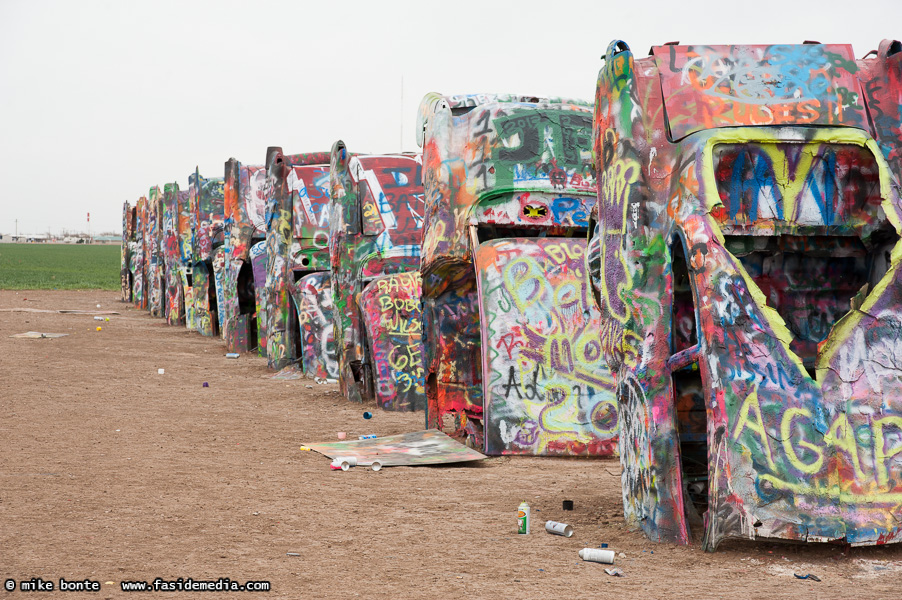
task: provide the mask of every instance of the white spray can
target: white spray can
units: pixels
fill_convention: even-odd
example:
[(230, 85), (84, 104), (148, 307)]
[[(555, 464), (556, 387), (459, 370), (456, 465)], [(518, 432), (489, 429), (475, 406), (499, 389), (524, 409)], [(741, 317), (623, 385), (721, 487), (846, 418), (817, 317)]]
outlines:
[(527, 502), (523, 500), (518, 508), (518, 534), (530, 534), (530, 508)]
[(330, 466), (332, 470), (341, 470), (346, 471), (352, 467), (357, 466), (357, 457), (353, 456), (348, 457), (338, 457), (334, 458)]
[(569, 525), (564, 523), (551, 521), (546, 521), (545, 528), (546, 532), (556, 535), (567, 537), (572, 537), (573, 533), (573, 528)]
[(585, 548), (577, 552), (582, 560), (587, 561), (609, 564), (613, 564), (615, 555), (614, 551), (610, 550), (591, 548)]

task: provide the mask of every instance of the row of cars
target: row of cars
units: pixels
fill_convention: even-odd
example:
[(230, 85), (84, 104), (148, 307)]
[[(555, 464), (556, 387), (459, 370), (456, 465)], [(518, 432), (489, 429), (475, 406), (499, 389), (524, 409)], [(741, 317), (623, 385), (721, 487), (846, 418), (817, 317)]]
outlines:
[(696, 532), (707, 550), (732, 537), (880, 544), (898, 540), (902, 515), (902, 244), (902, 43), (890, 40), (858, 61), (848, 45), (698, 46), (666, 44), (637, 59), (622, 40), (610, 44), (599, 75), (595, 101), (503, 95), (425, 96), (417, 116), (418, 155), (354, 155), (339, 141), (329, 154), (285, 155), (272, 147), (260, 168), (229, 162), (221, 184), (193, 175), (186, 195), (171, 185), (126, 208), (123, 296), (210, 336), (221, 330), (231, 350), (263, 352), (275, 369), (297, 361), (308, 374), (337, 378), (349, 400), (374, 398), (387, 410), (425, 410), (427, 423), (491, 454), (609, 456), (620, 450), (625, 519), (655, 540), (687, 544)]

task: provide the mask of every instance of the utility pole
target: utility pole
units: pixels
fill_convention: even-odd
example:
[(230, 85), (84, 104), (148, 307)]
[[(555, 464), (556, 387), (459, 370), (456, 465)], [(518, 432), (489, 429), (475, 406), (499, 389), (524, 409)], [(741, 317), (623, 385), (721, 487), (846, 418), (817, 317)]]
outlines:
[(400, 97), (400, 140), (399, 151), (403, 153), (403, 145), (404, 143), (403, 136), (404, 110), (403, 104), (404, 98), (404, 79), (402, 74), (401, 78)]
[(15, 233), (14, 237), (18, 238), (18, 232), (17, 234), (18, 229), (17, 227), (18, 221), (19, 220), (15, 219)]

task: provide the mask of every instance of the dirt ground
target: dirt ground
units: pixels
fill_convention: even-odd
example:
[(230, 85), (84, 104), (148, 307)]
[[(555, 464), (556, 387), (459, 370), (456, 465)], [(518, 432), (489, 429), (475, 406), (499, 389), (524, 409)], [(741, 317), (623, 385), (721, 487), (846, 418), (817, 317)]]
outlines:
[[(334, 385), (269, 379), (264, 359), (249, 355), (227, 360), (223, 343), (167, 324), (123, 303), (114, 292), (0, 292), (0, 580), (98, 581), (100, 593), (36, 593), (27, 597), (122, 598), (121, 581), (186, 580), (270, 581), (270, 592), (204, 594), (200, 597), (339, 598), (589, 598), (603, 594), (620, 599), (693, 598), (899, 598), (902, 594), (902, 546), (845, 549), (837, 546), (730, 542), (711, 555), (694, 548), (652, 543), (623, 526), (618, 460), (495, 458), (456, 467), (389, 467), (377, 472), (362, 468), (332, 472), (327, 457), (298, 449), (302, 444), (336, 440), (336, 433), (387, 435), (424, 429), (424, 415), (388, 413), (343, 401)], [(622, 577), (608, 576), (604, 565), (580, 561), (577, 550), (605, 543), (617, 552)], [(100, 323), (88, 315), (20, 311), (15, 309), (97, 309), (121, 312)], [(523, 499), (533, 507), (532, 535), (516, 536), (516, 508)], [(570, 539), (545, 534), (544, 520), (566, 521), (576, 532)], [(8, 336), (28, 330), (69, 334), (59, 339), (13, 339)], [(199, 594), (150, 592), (141, 596), (195, 597)], [(795, 579), (794, 574), (815, 574), (822, 582)], [(575, 502), (573, 512), (561, 511), (564, 498)], [(0, 597), (22, 596), (23, 591), (1, 592)], [(372, 421), (361, 418), (364, 410), (374, 410)]]

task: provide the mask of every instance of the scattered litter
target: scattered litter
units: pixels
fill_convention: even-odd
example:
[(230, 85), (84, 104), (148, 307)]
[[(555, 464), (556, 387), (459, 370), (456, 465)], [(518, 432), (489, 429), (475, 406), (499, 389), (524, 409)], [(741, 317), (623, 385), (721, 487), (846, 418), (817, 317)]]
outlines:
[(618, 568), (605, 568), (604, 570), (606, 574), (610, 576), (619, 577), (624, 577), (624, 575), (622, 571)]
[(157, 372), (159, 375), (163, 375), (165, 372), (166, 371), (162, 368), (158, 368)]
[(608, 550), (593, 548), (584, 548), (578, 551), (579, 557), (585, 561), (597, 562), (607, 564), (613, 564), (615, 556), (613, 550)]
[(334, 458), (329, 467), (333, 470), (338, 470), (347, 471), (350, 467), (357, 466), (357, 458), (353, 456), (348, 457), (338, 457)]
[(226, 358), (233, 359), (237, 359), (240, 357), (240, 353), (226, 353)]
[(562, 503), (562, 509), (566, 511), (572, 511), (574, 507), (574, 504), (572, 500), (564, 500)]
[(305, 444), (304, 447), (322, 454), (330, 458), (352, 456), (357, 457), (359, 465), (365, 465), (378, 461), (381, 466), (411, 466), (430, 465), (461, 462), (486, 459), (486, 456), (454, 440), (442, 432), (435, 429), (370, 439), (311, 444)]
[(367, 411), (363, 413), (363, 418), (368, 420), (372, 418), (373, 414), (371, 412)]
[(260, 513), (256, 511), (251, 514), (254, 516), (259, 516)]
[(621, 552), (620, 552), (618, 556), (620, 558), (626, 558), (626, 557), (625, 553)]
[(337, 432), (337, 438), (340, 440), (345, 440), (347, 436), (347, 433), (343, 431), (339, 432)]
[[(98, 321), (104, 321), (104, 317), (99, 316), (95, 316), (94, 315), (93, 320)], [(108, 320), (108, 319), (109, 318), (105, 319)]]
[(308, 447), (304, 446), (300, 446), (300, 450), (303, 451), (312, 451), (312, 449)]
[(603, 548), (608, 548), (608, 543), (601, 543), (600, 547)]
[(567, 537), (572, 537), (573, 533), (573, 527), (564, 523), (552, 521), (547, 521), (545, 525), (545, 529), (547, 533)]
[(315, 383), (322, 385), (332, 383), (337, 383), (337, 379), (314, 377)]
[(207, 388), (209, 387), (209, 383), (207, 382), (203, 382), (203, 383), (202, 387)]
[(261, 375), (264, 378), (279, 380), (295, 380), (302, 379), (306, 377), (301, 368), (295, 365), (289, 365), (274, 374)]
[(101, 308), (101, 304), (96, 304), (96, 308)]
[(362, 435), (358, 436), (358, 440), (375, 439), (379, 436), (376, 434), (365, 434), (367, 435)]
[(105, 585), (115, 585), (115, 582), (111, 581), (107, 581), (106, 583), (105, 581)]
[(102, 327), (98, 326), (97, 328), (96, 326), (96, 331), (101, 331), (102, 329)]
[(304, 388), (308, 389), (312, 389), (313, 387), (312, 385), (308, 384), (304, 386), (306, 387)]
[(796, 574), (794, 573), (795, 578), (803, 580), (811, 580), (816, 582), (820, 582), (822, 580), (815, 575), (811, 574), (802, 575)]
[(9, 336), (12, 338), (16, 338), (39, 339), (48, 338), (50, 339), (63, 337), (69, 334), (55, 333), (51, 333), (37, 332), (31, 331), (29, 332), (22, 333)]
[(301, 556), (300, 553), (288, 552), (285, 554), (288, 556)]

